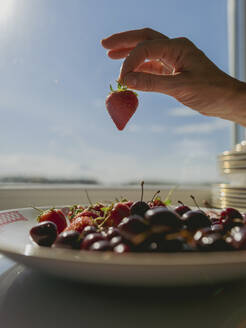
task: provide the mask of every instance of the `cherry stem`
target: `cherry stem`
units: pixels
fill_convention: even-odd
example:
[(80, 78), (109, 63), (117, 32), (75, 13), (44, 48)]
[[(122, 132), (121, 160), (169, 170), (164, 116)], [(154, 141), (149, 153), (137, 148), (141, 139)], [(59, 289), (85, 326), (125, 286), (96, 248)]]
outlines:
[(143, 200), (143, 189), (144, 181), (142, 181), (141, 184), (141, 203)]
[(93, 204), (90, 198), (87, 190), (85, 189), (86, 196), (88, 201), (91, 206), (93, 206)]
[(183, 206), (185, 206), (183, 202), (179, 200), (177, 202)]
[(209, 211), (211, 213), (216, 214), (214, 215), (218, 216), (218, 213), (215, 211), (211, 210), (212, 208), (211, 204), (207, 201), (204, 201), (204, 205)]
[(160, 190), (158, 190), (154, 195), (151, 201), (152, 203), (156, 197), (160, 192)]
[(201, 210), (194, 196), (192, 195), (190, 195), (190, 196), (194, 203), (197, 207), (200, 211)]

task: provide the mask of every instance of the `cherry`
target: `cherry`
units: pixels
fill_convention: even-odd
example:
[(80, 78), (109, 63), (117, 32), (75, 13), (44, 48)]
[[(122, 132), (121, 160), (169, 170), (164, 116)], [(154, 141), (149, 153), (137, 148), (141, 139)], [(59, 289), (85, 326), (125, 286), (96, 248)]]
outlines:
[(68, 248), (76, 249), (80, 249), (81, 240), (80, 237), (80, 233), (76, 231), (71, 230), (69, 231), (63, 231), (57, 238), (54, 244), (55, 247)]
[(112, 249), (110, 244), (109, 241), (105, 240), (101, 240), (94, 242), (89, 248), (90, 251), (105, 251), (110, 250)]
[(157, 207), (157, 206), (161, 206), (166, 207), (166, 204), (158, 197), (157, 196), (160, 192), (160, 190), (158, 190), (154, 195), (152, 199), (148, 204), (150, 208)]
[(175, 252), (182, 251), (184, 242), (184, 239), (180, 237), (175, 237), (175, 238), (168, 240), (163, 239), (163, 241), (162, 242), (158, 244), (158, 246), (157, 250), (164, 252)]
[(38, 221), (39, 222), (50, 221), (56, 224), (57, 228), (58, 234), (62, 232), (67, 226), (66, 218), (65, 217), (63, 213), (60, 209), (54, 209), (54, 208), (46, 210), (42, 210), (35, 207), (33, 208), (40, 212), (40, 214), (37, 219)]
[(222, 222), (223, 223), (228, 219), (239, 218), (243, 219), (243, 218), (240, 212), (237, 210), (233, 208), (227, 208), (223, 210), (220, 215), (220, 219)]
[(53, 244), (57, 237), (57, 225), (51, 221), (45, 221), (36, 225), (30, 229), (30, 235), (33, 241), (39, 245), (42, 246), (50, 246)]
[(214, 225), (221, 224), (221, 220), (218, 218), (210, 218), (211, 222), (211, 225)]
[(145, 212), (150, 208), (148, 204), (147, 203), (143, 201), (143, 187), (144, 183), (142, 180), (141, 185), (141, 200), (139, 201), (134, 202), (130, 208), (130, 214), (133, 215), (135, 214), (144, 217)]
[(235, 226), (242, 226), (244, 225), (244, 221), (243, 217), (240, 212), (233, 208), (227, 208), (221, 212), (220, 217), (220, 223), (224, 225), (225, 230), (227, 231), (234, 227)]
[(81, 249), (89, 249), (92, 244), (98, 241), (103, 240), (105, 241), (107, 239), (100, 233), (91, 233), (87, 235), (84, 239), (81, 245)]
[(201, 228), (208, 227), (212, 226), (211, 225), (211, 222), (209, 218), (205, 213), (204, 211), (200, 210), (192, 210), (187, 212), (186, 212), (181, 218), (183, 222), (187, 227), (188, 230), (191, 231), (195, 231)]
[(156, 233), (158, 233), (166, 231), (171, 231), (169, 230), (175, 231), (179, 230), (182, 226), (182, 222), (180, 217), (178, 214), (171, 210), (167, 208), (163, 207), (154, 207), (156, 208), (149, 209), (145, 214), (145, 218), (147, 222), (151, 225), (151, 230)]
[(178, 206), (174, 209), (175, 212), (181, 216), (185, 213), (191, 210), (188, 206), (184, 205), (181, 201), (178, 201), (178, 203), (182, 204)]
[(110, 227), (107, 231), (106, 233), (106, 237), (109, 241), (110, 240), (115, 237), (120, 235), (120, 232), (118, 228), (114, 227)]
[(110, 240), (110, 244), (113, 248), (119, 244), (123, 242), (123, 240), (122, 236), (119, 235), (114, 237)]
[(120, 254), (129, 252), (131, 249), (129, 245), (124, 243), (121, 243), (119, 244), (113, 248), (113, 251), (116, 253)]
[(83, 229), (83, 237), (87, 236), (88, 234), (95, 233), (97, 232), (97, 228), (94, 226), (89, 225), (87, 226)]
[(234, 249), (241, 250), (245, 250), (246, 248), (246, 226), (242, 227), (237, 227), (239, 226), (235, 227), (231, 230), (231, 238), (232, 236), (231, 242), (230, 244), (232, 245)]
[(133, 215), (126, 218), (124, 218), (118, 226), (118, 228), (122, 236), (127, 240), (136, 245), (139, 244), (146, 238), (149, 227), (148, 226), (143, 219), (143, 218), (137, 215)]
[(231, 249), (229, 247), (229, 246), (223, 238), (221, 234), (219, 233), (210, 233), (209, 235), (203, 236), (199, 239), (198, 239), (196, 244), (198, 249), (202, 251), (223, 251)]
[(222, 233), (223, 235), (224, 231), (224, 226), (221, 224), (214, 224), (212, 225), (211, 226), (211, 230), (214, 232)]
[(122, 232), (132, 234), (136, 234), (140, 233), (145, 232), (148, 230), (148, 227), (142, 217), (141, 217), (137, 215), (132, 215), (128, 217), (123, 219), (122, 221), (118, 226), (119, 231), (122, 233)]

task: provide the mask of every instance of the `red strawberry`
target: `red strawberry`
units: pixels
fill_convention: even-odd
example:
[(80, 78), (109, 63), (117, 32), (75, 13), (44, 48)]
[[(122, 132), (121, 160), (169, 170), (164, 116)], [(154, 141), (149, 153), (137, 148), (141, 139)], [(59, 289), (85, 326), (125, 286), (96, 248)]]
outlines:
[(122, 203), (126, 205), (130, 208), (133, 204), (133, 201), (128, 201), (126, 202)]
[(72, 220), (76, 219), (78, 217), (87, 217), (96, 218), (100, 216), (100, 212), (96, 211), (92, 209), (90, 210), (91, 209), (86, 209), (76, 215)]
[(128, 206), (124, 203), (116, 203), (113, 208), (110, 214), (109, 218), (106, 222), (106, 225), (109, 226), (118, 226), (118, 225), (122, 220), (124, 218), (130, 215), (130, 210)]
[(37, 209), (38, 210), (42, 213), (37, 217), (38, 222), (50, 221), (56, 224), (57, 228), (58, 234), (62, 232), (67, 226), (66, 218), (65, 217), (62, 211), (58, 209), (51, 209), (44, 211)]
[(86, 226), (93, 225), (93, 221), (92, 221), (91, 217), (86, 217), (86, 216), (84, 217), (78, 217), (74, 219), (71, 223), (65, 230), (66, 231), (71, 231), (69, 230), (78, 231), (80, 234), (83, 231)]
[(110, 86), (111, 92), (108, 96), (106, 100), (106, 107), (110, 115), (116, 126), (119, 130), (123, 130), (127, 123), (135, 112), (138, 106), (138, 98), (136, 93), (132, 91), (127, 89), (127, 87), (123, 86), (122, 87), (120, 83), (118, 83), (118, 89), (115, 91), (113, 90), (111, 84)]

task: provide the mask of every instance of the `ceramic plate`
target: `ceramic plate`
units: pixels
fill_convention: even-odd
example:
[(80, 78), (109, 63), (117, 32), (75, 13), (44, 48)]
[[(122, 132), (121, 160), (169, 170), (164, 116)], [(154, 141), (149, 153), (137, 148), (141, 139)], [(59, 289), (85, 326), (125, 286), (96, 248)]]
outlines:
[(207, 253), (161, 253), (157, 254), (143, 253), (131, 253), (119, 255), (109, 252), (95, 252), (39, 247), (31, 242), (29, 238), (29, 229), (36, 224), (36, 217), (37, 213), (34, 209), (28, 208), (23, 209), (9, 210), (0, 212), (0, 252), (17, 262), (21, 263), (25, 265), (60, 277), (87, 282), (103, 284), (151, 286), (163, 286), (203, 284), (226, 281), (246, 277), (246, 251)]

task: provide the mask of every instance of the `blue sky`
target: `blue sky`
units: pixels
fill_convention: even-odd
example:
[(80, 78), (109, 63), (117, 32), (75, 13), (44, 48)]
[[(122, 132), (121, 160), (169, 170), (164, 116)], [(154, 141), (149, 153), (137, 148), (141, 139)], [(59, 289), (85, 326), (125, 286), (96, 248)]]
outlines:
[(125, 130), (120, 132), (116, 129), (107, 112), (104, 103), (109, 90), (109, 85), (117, 79), (121, 62), (110, 60), (99, 43), (101, 39), (113, 33), (136, 28), (151, 27), (171, 37), (184, 36), (189, 38), (199, 47), (223, 70), (228, 71), (226, 1), (218, 0), (155, 0), (150, 2), (127, 0), (122, 3), (109, 0), (98, 1), (76, 0), (2, 0), (0, 6), (0, 110), (1, 118), (0, 141), (0, 175), (37, 175), (68, 178), (88, 176), (104, 182), (122, 182), (141, 179), (174, 180), (182, 182), (215, 181), (218, 177), (216, 162), (217, 154), (230, 148), (230, 123), (222, 120), (204, 117), (186, 108), (170, 97), (160, 94), (139, 92), (139, 108)]

